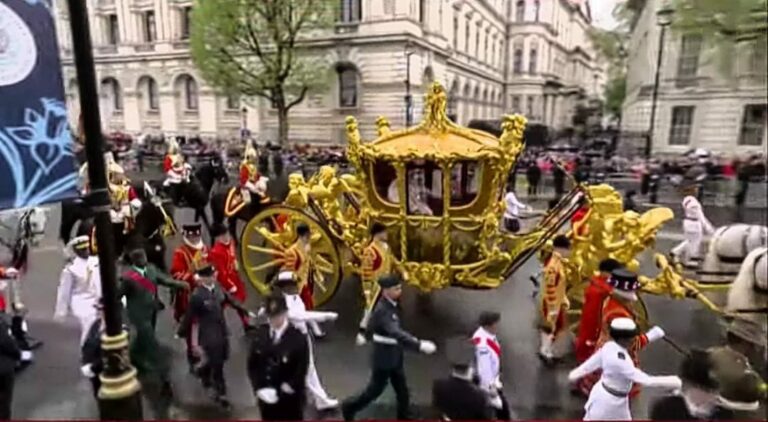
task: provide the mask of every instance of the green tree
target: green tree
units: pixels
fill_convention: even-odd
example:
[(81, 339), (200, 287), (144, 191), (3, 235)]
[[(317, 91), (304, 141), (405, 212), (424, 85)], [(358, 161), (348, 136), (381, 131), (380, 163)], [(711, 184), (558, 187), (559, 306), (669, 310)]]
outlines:
[(674, 9), (673, 29), (679, 33), (700, 35), (704, 44), (708, 48), (709, 58), (714, 60), (722, 74), (729, 77), (734, 75), (734, 64), (738, 62), (739, 57), (745, 55), (755, 55), (763, 62), (756, 65), (765, 70), (764, 58), (768, 42), (768, 0), (671, 0), (670, 6)]
[(287, 142), (289, 133), (288, 114), (291, 108), (303, 101), (310, 90), (323, 89), (326, 71), (321, 60), (301, 50), (302, 42), (314, 33), (327, 29), (332, 23), (336, 9), (329, 0), (196, 0), (192, 18), (193, 29), (190, 42), (193, 60), (204, 78), (217, 89), (228, 95), (236, 95), (248, 98), (259, 97), (266, 99), (276, 111), (278, 120), (278, 141), (283, 143)]

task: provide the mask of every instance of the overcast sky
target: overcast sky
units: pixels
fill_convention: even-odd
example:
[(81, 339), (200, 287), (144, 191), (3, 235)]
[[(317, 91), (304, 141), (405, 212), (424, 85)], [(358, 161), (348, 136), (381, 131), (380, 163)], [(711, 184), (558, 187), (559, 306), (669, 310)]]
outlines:
[(612, 16), (612, 12), (614, 8), (621, 0), (590, 0), (590, 4), (594, 22), (595, 25), (601, 28), (608, 29), (612, 29), (615, 27), (616, 23)]

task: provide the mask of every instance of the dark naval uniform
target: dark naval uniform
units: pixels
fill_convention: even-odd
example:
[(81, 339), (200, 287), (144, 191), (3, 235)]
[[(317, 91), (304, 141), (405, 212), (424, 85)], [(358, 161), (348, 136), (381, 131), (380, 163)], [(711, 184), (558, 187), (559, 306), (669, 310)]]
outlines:
[[(424, 343), (414, 336), (403, 329), (400, 324), (400, 309), (396, 302), (382, 296), (378, 301), (371, 315), (367, 328), (366, 336), (373, 342), (372, 359), (372, 373), (368, 385), (360, 395), (345, 402), (342, 406), (342, 412), (345, 420), (353, 420), (355, 414), (363, 409), (381, 395), (389, 381), (392, 385), (397, 398), (397, 420), (409, 419), (409, 410), (410, 406), (406, 375), (404, 369), (404, 349), (410, 349), (416, 351), (422, 350), (428, 353), (427, 349), (422, 349)], [(387, 276), (379, 280), (380, 286), (384, 289), (392, 287), (400, 283), (395, 276)], [(430, 347), (434, 350), (434, 345), (430, 343)]]
[(468, 338), (462, 337), (449, 340), (447, 347), (447, 354), (453, 368), (452, 374), (447, 378), (437, 380), (433, 383), (432, 396), (432, 403), (441, 418), (447, 420), (494, 420), (494, 411), (490, 404), (487, 393), (473, 382), (471, 368), (474, 363), (475, 348)]
[(259, 405), (262, 420), (303, 420), (306, 377), (309, 364), (309, 349), (306, 337), (288, 321), (286, 299), (280, 295), (269, 297), (266, 306), (267, 314), (271, 316), (278, 313), (285, 316), (285, 323), (277, 329), (266, 324), (256, 328), (247, 364), (249, 377)]
[[(215, 280), (209, 287), (203, 284), (199, 285), (191, 295), (188, 309), (179, 327), (178, 335), (183, 338), (192, 338), (192, 344), (201, 349), (202, 353), (201, 359), (202, 363), (197, 371), (205, 389), (211, 388), (217, 401), (224, 405), (228, 405), (225, 399), (226, 393), (226, 386), (224, 376), (224, 365), (229, 356), (228, 330), (224, 314), (224, 306), (228, 304), (241, 312), (247, 314), (247, 310), (216, 284)], [(198, 271), (198, 275), (202, 277), (213, 277), (213, 270), (210, 266)]]

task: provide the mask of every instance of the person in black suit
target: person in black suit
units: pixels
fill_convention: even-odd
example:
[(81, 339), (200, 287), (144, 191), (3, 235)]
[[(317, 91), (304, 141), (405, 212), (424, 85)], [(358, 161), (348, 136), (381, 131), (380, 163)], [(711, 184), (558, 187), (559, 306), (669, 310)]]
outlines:
[(10, 334), (10, 327), (8, 323), (5, 319), (5, 313), (0, 316), (0, 420), (10, 420), (11, 416), (15, 371), (18, 364), (21, 358), (21, 352), (14, 339)]
[(309, 347), (305, 336), (289, 322), (287, 305), (283, 294), (276, 294), (268, 297), (265, 303), (265, 308), (269, 323), (258, 327), (255, 331), (247, 363), (249, 377), (256, 396), (262, 420), (276, 420), (285, 421), (302, 420), (305, 400), (305, 387), (309, 361)]
[(402, 292), (401, 280), (396, 275), (385, 275), (377, 281), (381, 288), (381, 295), (372, 312), (369, 321), (366, 334), (369, 340), (373, 340), (372, 365), (372, 373), (368, 384), (364, 391), (356, 397), (345, 400), (341, 409), (344, 420), (353, 420), (355, 415), (381, 395), (386, 386), (387, 382), (391, 383), (396, 393), (397, 407), (397, 420), (404, 420), (409, 419), (409, 395), (404, 367), (404, 348), (420, 351), (426, 354), (433, 354), (436, 350), (435, 344), (427, 340), (420, 340), (403, 329), (400, 324), (399, 316), (400, 312), (398, 301)]
[(720, 406), (718, 402), (718, 383), (714, 376), (715, 368), (709, 353), (702, 350), (693, 350), (684, 360), (681, 365), (680, 375), (683, 382), (681, 394), (664, 397), (653, 403), (650, 412), (650, 419), (655, 420), (712, 420), (733, 419), (733, 412)]
[(432, 402), (433, 406), (444, 420), (493, 420), (495, 413), (489, 403), (487, 394), (473, 383), (473, 366), (475, 353), (473, 345), (467, 337), (450, 339), (446, 347), (446, 354), (452, 366), (452, 374), (447, 378), (437, 380), (433, 383), (432, 396)]
[(103, 301), (100, 299), (95, 305), (100, 315), (91, 325), (87, 333), (81, 349), (81, 372), (91, 383), (94, 397), (98, 399), (98, 394), (101, 386), (100, 375), (103, 369), (101, 338), (104, 332), (103, 313)]
[(231, 306), (241, 313), (256, 317), (242, 306), (239, 301), (233, 298), (219, 287), (214, 276), (215, 272), (212, 266), (206, 266), (195, 272), (199, 278), (199, 284), (192, 294), (187, 311), (178, 329), (178, 336), (182, 338), (191, 338), (192, 352), (200, 361), (196, 372), (202, 382), (204, 388), (209, 391), (212, 399), (226, 410), (232, 407), (226, 397), (226, 382), (224, 376), (224, 365), (229, 356), (228, 330), (224, 314), (225, 305)]

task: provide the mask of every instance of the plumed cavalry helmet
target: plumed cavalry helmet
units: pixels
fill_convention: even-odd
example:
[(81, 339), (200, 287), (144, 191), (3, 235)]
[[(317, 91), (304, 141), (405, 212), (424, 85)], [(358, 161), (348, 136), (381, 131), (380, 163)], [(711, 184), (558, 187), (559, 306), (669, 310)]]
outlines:
[(175, 154), (179, 153), (179, 147), (178, 143), (174, 138), (170, 136), (166, 138), (167, 149), (167, 153), (170, 154)]
[(254, 161), (258, 158), (258, 154), (251, 142), (247, 142), (243, 156), (244, 160), (247, 161)]

